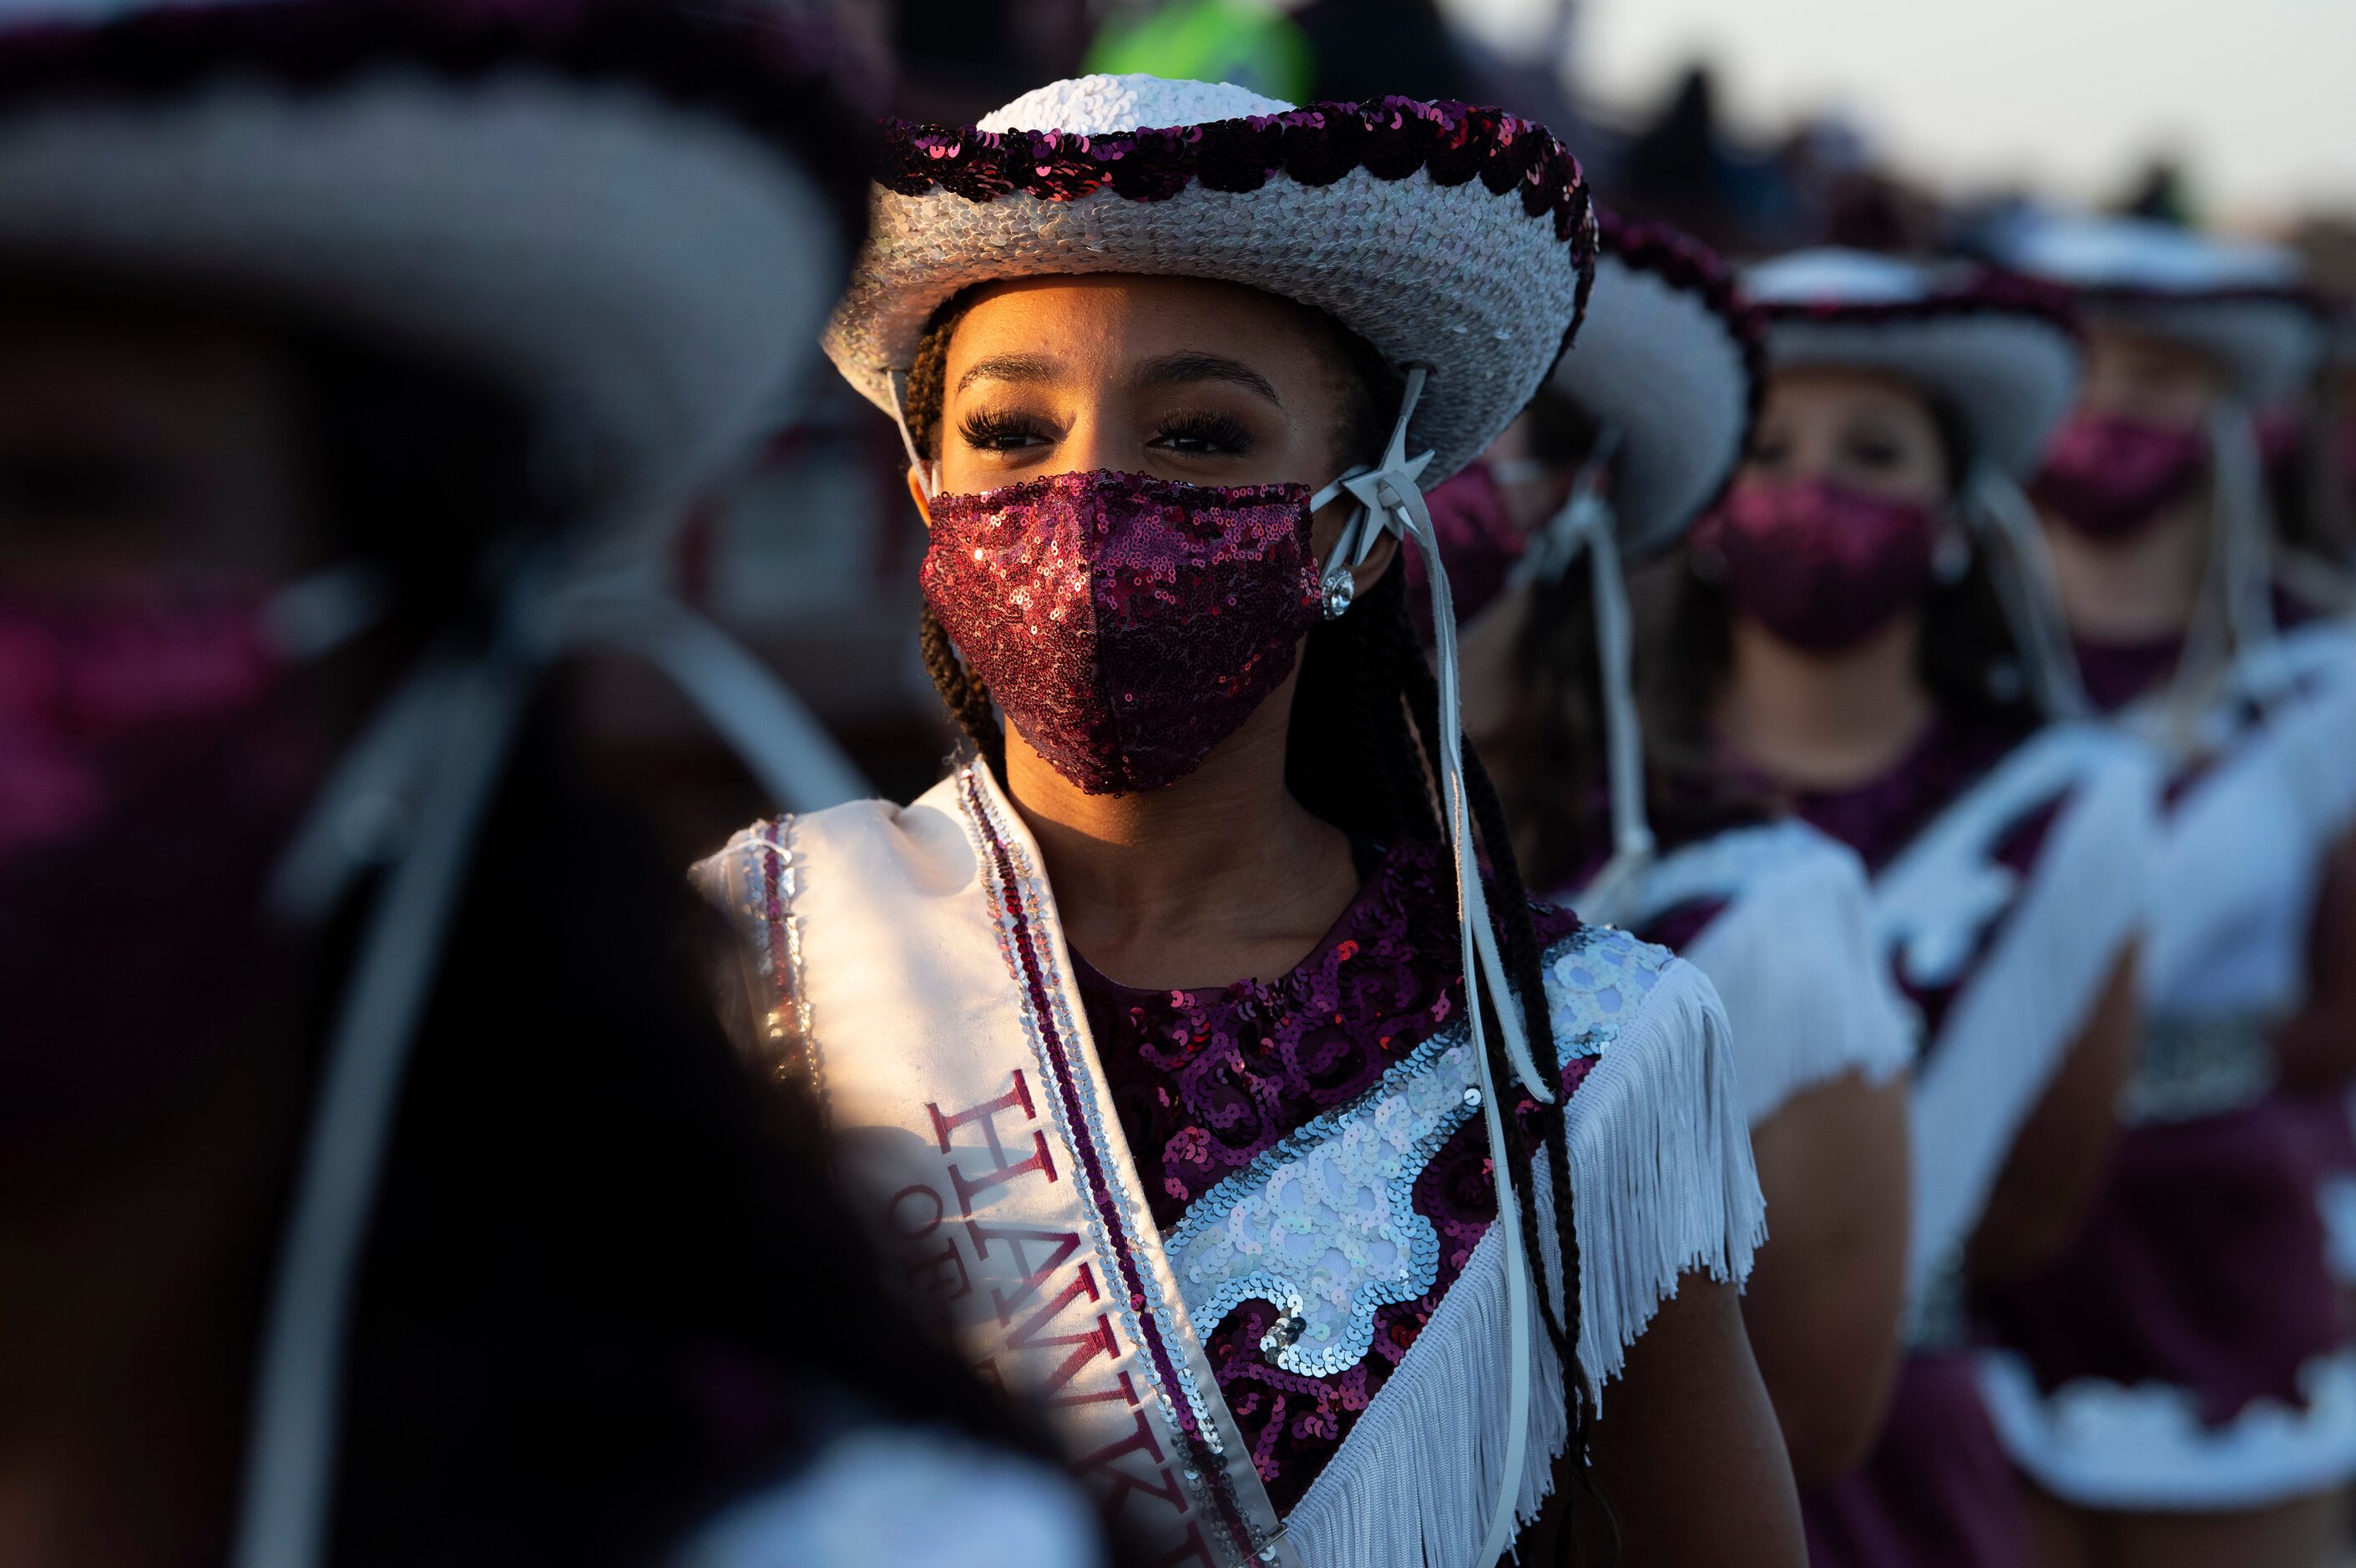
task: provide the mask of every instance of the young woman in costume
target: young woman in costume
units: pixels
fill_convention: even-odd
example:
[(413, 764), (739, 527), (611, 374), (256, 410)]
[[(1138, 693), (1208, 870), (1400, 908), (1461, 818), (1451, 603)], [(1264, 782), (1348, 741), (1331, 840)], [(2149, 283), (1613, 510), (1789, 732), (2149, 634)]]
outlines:
[[(825, 41), (782, 19), (626, 3), (509, 7), (286, 3), (14, 8), (0, 46), (0, 1556), (68, 1568), (776, 1560), (1065, 1563), (1095, 1558), (1086, 1510), (1050, 1469), (979, 1445), (1005, 1423), (948, 1360), (906, 1343), (796, 1136), (789, 1105), (766, 1112), (670, 950), (696, 907), (622, 812), (582, 787), (562, 704), (530, 695), (568, 627), (552, 589), (579, 555), (675, 505), (758, 430), (779, 378), (809, 351), (864, 218), (860, 136), (827, 82)], [(877, 1475), (925, 1485), (879, 1508)]]
[(2316, 1563), (2333, 1530), (2333, 1492), (2356, 1473), (2356, 1364), (2339, 1317), (2316, 1191), (2330, 1159), (2311, 1135), (2338, 1115), (2356, 1050), (2356, 649), (2346, 628), (2308, 617), (2269, 584), (2265, 523), (2248, 413), (2299, 383), (2312, 361), (2312, 325), (2282, 256), (2137, 221), (2051, 222), (2018, 236), (2011, 261), (2077, 290), (2090, 332), (2089, 372), (2081, 403), (2034, 485), (2086, 690), (2098, 708), (2163, 752), (2169, 770), (2142, 992), (2147, 1015), (2117, 1160), (2087, 1231), (2062, 1262), (1990, 1302), (2001, 1344), (1987, 1388), (2009, 1452), (2054, 1505), (2045, 1511), (2053, 1562)]
[(973, 127), (892, 131), (868, 249), (827, 340), (845, 375), (903, 422), (932, 541), (924, 569), (926, 660), (976, 753), (910, 808), (867, 803), (755, 826), (702, 870), (711, 895), (740, 918), (768, 1047), (819, 1085), (867, 1223), (991, 1378), (1044, 1399), (1072, 1464), (1146, 1554), (1215, 1563), (1483, 1565), (1515, 1542), (1537, 1560), (1642, 1563), (1796, 1562), (1800, 1545), (1789, 1476), (1741, 1331), (1737, 1295), (1762, 1218), (1717, 1007), (1706, 980), (1666, 953), (1525, 899), (1494, 799), (1458, 730), (1445, 577), (1429, 578), (1443, 652), (1436, 682), (1411, 631), (1396, 552), (1431, 549), (1422, 489), (1462, 467), (1528, 401), (1575, 323), (1594, 241), (1577, 165), (1541, 128), (1495, 112), (1398, 100), (1294, 110), (1229, 86), (1095, 76), (1041, 89)]
[(1635, 706), (1622, 560), (1668, 550), (1730, 478), (1747, 441), (1760, 376), (1756, 329), (1716, 255), (1675, 231), (1604, 215), (1595, 285), (1580, 337), (1515, 435), (1529, 452), (1503, 469), (1508, 497), (1538, 506), (1532, 530), (1441, 528), (1452, 581), (1507, 588), (1485, 614), (1464, 594), (1468, 730), (1492, 762), (1526, 867), (1589, 920), (1610, 921), (1681, 952), (1713, 980), (1728, 1011), (1740, 1095), (1774, 1229), (1744, 1294), (1745, 1323), (1800, 1481), (1826, 1481), (1852, 1467), (1878, 1430), (1896, 1358), (1905, 1259), (1908, 1176), (1904, 1069), (1913, 1043), (1875, 956), (1865, 875), (1854, 853), (1815, 829), (1688, 770), (1646, 768)]
[(1825, 251), (1791, 256), (1745, 274), (1744, 286), (1763, 319), (1770, 378), (1745, 464), (1725, 499), (1694, 528), (1658, 660), (1664, 743), (1705, 757), (1858, 853), (1872, 879), (1872, 934), (1916, 1021), (1905, 1354), (1884, 1429), (1854, 1473), (1804, 1493), (1814, 1563), (2019, 1564), (2029, 1553), (2024, 1505), (1979, 1403), (1965, 1342), (1965, 1288), (2039, 1262), (2062, 1241), (2096, 1176), (2132, 1033), (2132, 972), (2150, 817), (2150, 771), (2132, 747), (2093, 726), (2046, 722), (2068, 700), (2050, 608), (2040, 615), (2026, 509), (2003, 488), (2027, 470), (2069, 405), (2077, 369), (2073, 338), (2048, 301), (1876, 256)]

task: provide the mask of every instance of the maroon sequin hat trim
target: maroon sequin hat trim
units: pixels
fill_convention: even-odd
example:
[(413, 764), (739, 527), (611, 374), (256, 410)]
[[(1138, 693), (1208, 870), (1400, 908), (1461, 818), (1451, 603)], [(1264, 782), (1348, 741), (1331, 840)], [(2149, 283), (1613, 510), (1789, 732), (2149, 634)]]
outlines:
[(473, 82), (523, 67), (587, 83), (626, 83), (650, 91), (671, 103), (718, 113), (783, 149), (820, 188), (839, 219), (845, 245), (853, 252), (866, 231), (872, 89), (861, 61), (815, 13), (734, 0), (691, 6), (652, 0), (226, 0), (209, 5), (164, 5), (87, 26), (69, 21), (0, 27), (0, 113), (21, 114), (49, 103), (174, 100), (233, 74), (297, 93), (330, 95), (391, 65)]
[(1767, 328), (1788, 323), (1842, 326), (1912, 325), (1996, 314), (2040, 320), (2075, 343), (2082, 336), (2072, 292), (2041, 280), (2003, 271), (1983, 271), (1967, 280), (1914, 299), (1869, 302), (1828, 301), (1755, 301), (1751, 307)]
[(1516, 193), (1530, 218), (1551, 214), (1557, 240), (1574, 245), (1584, 275), (1595, 254), (1589, 192), (1577, 159), (1543, 126), (1496, 109), (1389, 97), (1356, 103), (1322, 102), (1276, 114), (1091, 135), (1051, 130), (996, 132), (896, 121), (887, 123), (877, 183), (898, 195), (916, 198), (937, 188), (979, 203), (1016, 193), (1065, 202), (1108, 191), (1129, 201), (1166, 201), (1194, 184), (1217, 193), (1258, 190), (1280, 174), (1304, 187), (1326, 187), (1360, 169), (1378, 179), (1394, 182), (1421, 171), (1438, 187), (1451, 188), (1478, 180), (1496, 197)]

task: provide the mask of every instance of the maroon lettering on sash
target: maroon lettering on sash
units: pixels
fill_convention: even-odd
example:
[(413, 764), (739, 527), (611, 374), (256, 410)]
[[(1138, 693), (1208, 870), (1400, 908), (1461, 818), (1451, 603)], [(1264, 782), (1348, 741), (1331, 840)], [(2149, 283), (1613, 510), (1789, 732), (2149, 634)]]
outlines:
[[(911, 1290), (933, 1299), (936, 1305), (958, 1301), (972, 1291), (970, 1275), (951, 1232), (936, 1250), (911, 1253), (904, 1245), (904, 1269)], [(945, 1214), (945, 1204), (934, 1187), (914, 1183), (894, 1193), (886, 1207), (886, 1225), (903, 1243), (916, 1243), (938, 1230)]]
[[(1132, 1411), (1133, 1429), (1129, 1434), (1074, 1462), (1073, 1471), (1100, 1493), (1107, 1519), (1117, 1520), (1131, 1494), (1156, 1498), (1179, 1514), (1186, 1512), (1186, 1503), (1176, 1477), (1171, 1472), (1143, 1411)], [(1134, 1468), (1119, 1466), (1119, 1461), (1141, 1454), (1151, 1466), (1151, 1477), (1141, 1477)]]
[[(965, 1222), (978, 1258), (988, 1260), (991, 1242), (1003, 1243), (1012, 1252), (1021, 1284), (1011, 1296), (1005, 1291), (993, 1289), (991, 1294), (1001, 1325), (1011, 1324), (1013, 1315), (1043, 1289), (1049, 1275), (1067, 1261), (1082, 1242), (1077, 1232), (1019, 1227), (996, 1227), (977, 1219)], [(1025, 1251), (1025, 1244), (1035, 1244), (1054, 1249), (1044, 1261), (1033, 1267)]]
[[(887, 1221), (894, 1234), (904, 1240), (920, 1240), (937, 1228), (945, 1215), (945, 1204), (936, 1189), (922, 1184), (912, 1184), (894, 1193), (887, 1203)], [(917, 1215), (918, 1222), (910, 1224), (911, 1213)], [(927, 1204), (930, 1211), (927, 1216), (921, 1212)]]
[(1052, 1182), (1058, 1180), (1044, 1130), (1031, 1130), (1033, 1151), (1020, 1161), (1009, 1162), (994, 1118), (1019, 1107), (1025, 1122), (1037, 1117), (1023, 1073), (1019, 1068), (1012, 1072), (1012, 1087), (1007, 1093), (945, 1117), (937, 1102), (927, 1104), (941, 1154), (950, 1154), (952, 1134), (970, 1123), (979, 1122), (994, 1166), (978, 1176), (969, 1177), (953, 1162), (948, 1168), (964, 1216), (972, 1217), (974, 1197), (1034, 1171)]
[(1076, 1348), (1048, 1376), (1040, 1391), (1051, 1396), (1074, 1378), (1084, 1365), (1099, 1356), (1117, 1358), (1120, 1349), (1107, 1314), (1098, 1313), (1094, 1325), (1077, 1334), (1048, 1335), (1042, 1332), (1065, 1308), (1084, 1294), (1091, 1303), (1099, 1298), (1091, 1269), (1084, 1262), (1076, 1272), (1071, 1283), (1053, 1300), (1041, 1305), (1028, 1319), (1011, 1327), (1007, 1339), (1009, 1348), (1025, 1350), (1069, 1346)]

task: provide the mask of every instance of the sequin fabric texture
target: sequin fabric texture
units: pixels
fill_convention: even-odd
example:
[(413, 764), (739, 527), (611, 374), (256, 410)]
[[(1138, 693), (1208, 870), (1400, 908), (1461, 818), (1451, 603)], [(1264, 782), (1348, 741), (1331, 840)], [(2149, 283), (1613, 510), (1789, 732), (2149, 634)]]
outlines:
[(1593, 255), (1593, 233), (1585, 184), (1575, 158), (1543, 127), (1498, 110), (1388, 96), (1359, 103), (1321, 102), (1273, 115), (1096, 135), (1049, 130), (992, 132), (903, 122), (887, 124), (878, 182), (898, 195), (921, 197), (937, 187), (971, 201), (989, 201), (1017, 191), (1045, 200), (1075, 201), (1107, 188), (1130, 200), (1167, 201), (1197, 182), (1207, 190), (1239, 193), (1258, 190), (1279, 173), (1307, 188), (1331, 185), (1361, 167), (1380, 180), (1400, 180), (1420, 172), (1442, 188), (1479, 181), (1499, 197), (1516, 191), (1527, 215), (1551, 214), (1557, 239), (1578, 243), (1582, 267)]
[[(1358, 897), (1312, 953), (1275, 983), (1241, 982), (1220, 991), (1144, 992), (1116, 984), (1078, 961), (1075, 966), (1100, 1063), (1162, 1233), (1171, 1236), (1190, 1204), (1320, 1115), (1348, 1105), (1458, 1022), (1462, 1005), (1451, 874), (1436, 850), (1402, 842), (1368, 868)], [(1283, 1369), (1267, 1347), (1292, 1344), (1279, 1310), (1264, 1300), (1244, 1300), (1215, 1325), (1196, 1323), (1222, 1391), (1280, 1512), (1297, 1502), (1419, 1335), (1495, 1215), (1494, 1195), (1478, 1118), (1456, 1127), (1411, 1184), (1412, 1210), (1430, 1222), (1439, 1245), (1435, 1282), (1426, 1293), (1374, 1312), (1368, 1353), (1344, 1369), (1326, 1376)], [(1540, 906), (1537, 934), (1547, 945), (1578, 929), (1574, 916)], [(1591, 1063), (1580, 1058), (1567, 1066), (1563, 1080), (1574, 1089)], [(1525, 1099), (1515, 1107), (1527, 1130), (1536, 1105)]]
[(1151, 789), (1185, 776), (1284, 680), (1322, 607), (1305, 487), (1292, 485), (1217, 488), (1098, 471), (1048, 476), (980, 494), (937, 497), (921, 581), (927, 604), (1014, 726), (1065, 778), (1092, 794)]

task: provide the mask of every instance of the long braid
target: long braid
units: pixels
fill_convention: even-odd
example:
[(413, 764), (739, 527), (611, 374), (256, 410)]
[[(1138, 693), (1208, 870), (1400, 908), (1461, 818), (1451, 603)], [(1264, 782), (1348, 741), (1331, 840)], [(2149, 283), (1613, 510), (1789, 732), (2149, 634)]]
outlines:
[(980, 752), (994, 768), (1002, 764), (1005, 737), (991, 698), (982, 682), (965, 666), (928, 605), (920, 610), (919, 646), (925, 668), (957, 723)]

